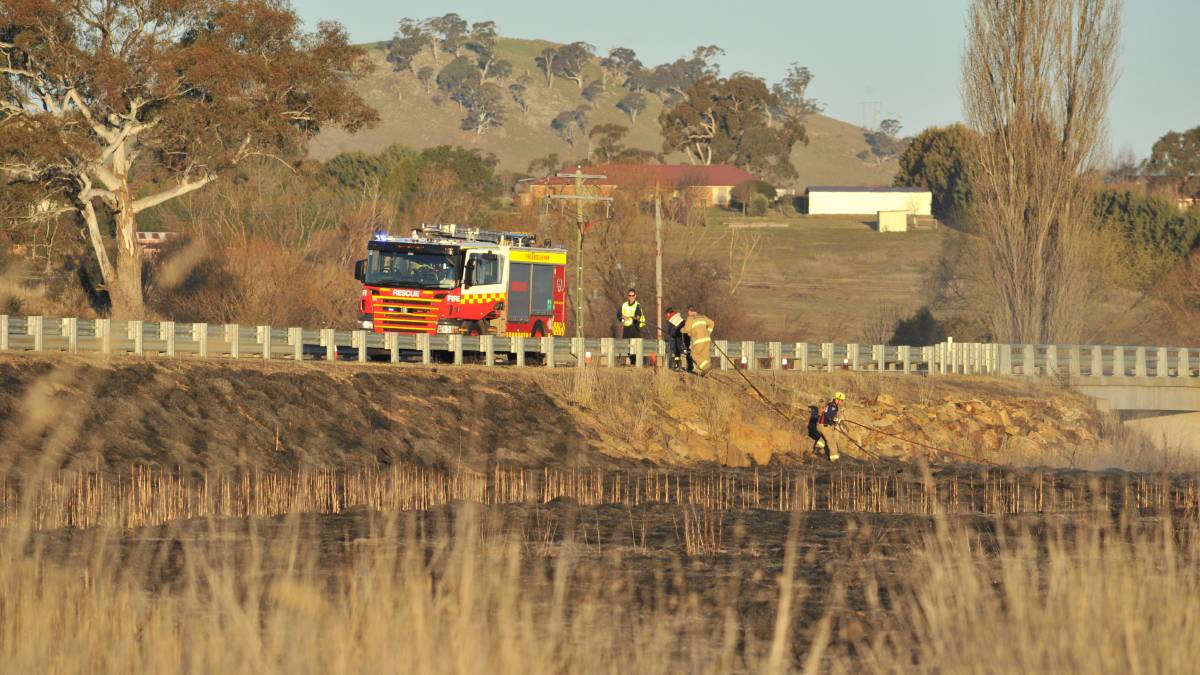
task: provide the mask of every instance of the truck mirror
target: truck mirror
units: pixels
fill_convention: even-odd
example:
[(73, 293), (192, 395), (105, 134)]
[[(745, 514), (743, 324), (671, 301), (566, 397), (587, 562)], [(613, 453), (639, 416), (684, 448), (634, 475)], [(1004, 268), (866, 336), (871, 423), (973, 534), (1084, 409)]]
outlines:
[(360, 259), (360, 260), (355, 261), (354, 272), (354, 278), (360, 282), (365, 281), (365, 260)]
[(463, 285), (464, 290), (469, 288), (473, 285), (477, 259), (473, 257), (468, 260), (465, 266)]

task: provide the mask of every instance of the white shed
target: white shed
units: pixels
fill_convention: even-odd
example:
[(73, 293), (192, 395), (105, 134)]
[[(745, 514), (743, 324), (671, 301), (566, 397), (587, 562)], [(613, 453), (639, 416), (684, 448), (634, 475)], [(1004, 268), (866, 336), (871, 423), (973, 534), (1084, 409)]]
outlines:
[(879, 211), (877, 218), (877, 231), (881, 233), (892, 232), (906, 232), (907, 228), (909, 215), (907, 211)]
[(841, 215), (875, 215), (882, 211), (903, 211), (911, 215), (924, 216), (931, 216), (932, 193), (924, 188), (894, 187), (818, 186), (814, 186), (807, 189), (809, 214)]

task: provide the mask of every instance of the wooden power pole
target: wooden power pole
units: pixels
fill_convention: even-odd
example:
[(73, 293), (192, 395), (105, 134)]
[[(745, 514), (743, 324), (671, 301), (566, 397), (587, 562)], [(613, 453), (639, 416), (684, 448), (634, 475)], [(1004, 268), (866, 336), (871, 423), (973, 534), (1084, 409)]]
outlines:
[(586, 196), (582, 194), (584, 179), (604, 179), (608, 176), (595, 174), (591, 175), (583, 174), (581, 166), (577, 165), (575, 173), (557, 173), (556, 177), (567, 178), (575, 178), (575, 195), (551, 195), (549, 199), (568, 200), (576, 201), (576, 222), (577, 230), (576, 255), (575, 333), (577, 337), (583, 337), (584, 296), (583, 273), (584, 215), (584, 202), (612, 202), (612, 197)]
[(655, 320), (657, 331), (658, 341), (661, 342), (665, 338), (661, 324), (663, 320), (663, 250), (661, 204), (661, 196), (656, 189), (655, 200), (655, 222), (656, 244), (656, 298), (657, 312)]

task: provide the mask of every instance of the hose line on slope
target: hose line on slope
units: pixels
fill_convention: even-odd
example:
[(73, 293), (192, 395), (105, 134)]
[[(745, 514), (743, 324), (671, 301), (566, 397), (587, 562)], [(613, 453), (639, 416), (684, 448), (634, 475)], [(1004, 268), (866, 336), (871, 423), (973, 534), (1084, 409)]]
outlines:
[[(857, 426), (871, 432), (891, 437), (920, 448), (933, 452), (957, 457), (968, 461), (1022, 473), (1029, 473), (1015, 466), (999, 463), (933, 446), (872, 427), (852, 420), (844, 419), (844, 422)], [(758, 388), (741, 369), (733, 368), (758, 397), (762, 403), (786, 421), (794, 422), (795, 418), (787, 414)], [(857, 446), (869, 455), (882, 460), (879, 455), (868, 450), (864, 446), (853, 439), (843, 430), (838, 430)], [(711, 341), (711, 345), (718, 353), (728, 361), (732, 362), (732, 358), (718, 345), (716, 341)], [(722, 377), (719, 381), (725, 381)]]
[(954, 456), (968, 461), (1005, 469), (1020, 473), (1030, 473), (1015, 466), (999, 463), (930, 445), (872, 427), (852, 420), (844, 419), (846, 423), (855, 425), (868, 431), (891, 437), (932, 452)]

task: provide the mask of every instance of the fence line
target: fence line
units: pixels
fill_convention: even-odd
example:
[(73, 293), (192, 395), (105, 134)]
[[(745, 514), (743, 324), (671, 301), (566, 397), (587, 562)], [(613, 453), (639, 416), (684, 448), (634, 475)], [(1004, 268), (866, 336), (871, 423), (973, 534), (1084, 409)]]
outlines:
[[(439, 359), (459, 364), (476, 363), (491, 367), (501, 363), (521, 367), (537, 362), (544, 367), (618, 366), (630, 363), (655, 366), (666, 352), (665, 341), (637, 339), (432, 335), (379, 334), (365, 331), (223, 324), (132, 321), (0, 315), (0, 352), (9, 351), (152, 355), (165, 358), (292, 360), (412, 361), (429, 364)], [(1200, 348), (1094, 345), (963, 343), (951, 340), (935, 345), (915, 346), (745, 341), (715, 341), (727, 358), (717, 355), (718, 369), (832, 371), (839, 370), (937, 375), (1062, 376), (1165, 378), (1200, 378)]]

